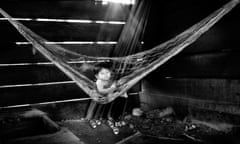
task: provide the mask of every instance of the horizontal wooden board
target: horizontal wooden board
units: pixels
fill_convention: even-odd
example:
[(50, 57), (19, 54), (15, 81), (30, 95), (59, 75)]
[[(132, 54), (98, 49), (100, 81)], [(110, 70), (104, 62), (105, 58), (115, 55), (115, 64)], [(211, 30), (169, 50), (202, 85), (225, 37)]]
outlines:
[[(0, 54), (0, 64), (6, 64), (25, 63), (32, 63), (45, 62), (49, 62), (42, 54), (38, 52), (34, 53), (33, 51), (34, 51), (31, 45), (19, 45), (19, 46), (12, 44), (13, 45), (8, 44), (10, 45), (0, 45), (0, 46), (2, 49), (1, 53)], [(110, 53), (114, 46), (115, 45), (92, 44), (94, 45), (82, 45), (78, 44), (80, 45), (62, 45), (63, 47), (68, 49), (79, 53), (82, 54), (90, 56), (109, 56)]]
[(212, 53), (200, 54), (185, 56), (177, 56), (170, 60), (155, 71), (149, 76), (154, 78), (153, 79), (157, 76), (162, 77), (166, 77), (187, 78), (240, 78), (240, 67), (239, 69), (240, 53), (238, 52), (221, 52), (219, 53)]
[(41, 83), (50, 82), (69, 81), (70, 79), (66, 77), (64, 73), (57, 69), (58, 68), (52, 65), (53, 66), (25, 66), (5, 67), (0, 67), (0, 85), (9, 85), (24, 84), (28, 84)]
[(156, 79), (155, 83), (148, 80), (144, 81), (143, 86), (143, 94), (142, 99), (144, 103), (152, 104), (148, 106), (156, 107), (163, 106), (172, 106), (176, 105), (189, 106), (197, 108), (206, 109), (213, 111), (224, 112), (232, 114), (240, 114), (240, 85), (238, 79), (195, 79), (174, 78), (170, 79)]
[[(34, 66), (14, 66), (4, 67), (0, 67), (0, 88), (2, 84), (3, 85), (9, 85), (28, 84), (47, 83), (67, 81), (73, 81), (69, 78), (61, 71), (54, 65), (48, 65), (36, 66), (32, 65)], [(93, 80), (95, 79), (92, 69), (88, 69), (81, 73), (84, 75), (88, 77)]]
[[(124, 25), (106, 24), (99, 24), (83, 23), (79, 24), (73, 23), (62, 23), (42, 22), (22, 22), (22, 23), (35, 33), (49, 41), (114, 41), (118, 40), (118, 38)], [(1, 41), (1, 43), (10, 42), (27, 41), (12, 25), (10, 25), (8, 21), (0, 21), (0, 32), (6, 41)]]
[(61, 100), (65, 100), (83, 98), (88, 98), (88, 96), (75, 84), (67, 84), (63, 85), (59, 85), (45, 86), (29, 87), (25, 87), (11, 88), (0, 89), (0, 96), (1, 94), (0, 101), (0, 106), (7, 106), (25, 104), (32, 104), (36, 103), (54, 101)]
[(1, 6), (2, 9), (9, 13), (12, 17), (29, 18), (50, 18), (73, 19), (77, 19), (100, 20), (124, 20), (128, 17), (129, 11), (129, 6), (125, 5), (109, 5), (95, 4), (94, 0), (83, 0), (75, 1), (77, 0), (71, 1), (73, 0), (65, 1), (44, 1), (46, 0), (40, 1), (33, 1), (25, 0), (21, 1), (17, 0), (6, 0), (8, 1), (0, 2)]
[(239, 104), (240, 102), (240, 96), (239, 98), (240, 92), (240, 87), (239, 80), (237, 79), (217, 79), (211, 78), (213, 79), (181, 78), (164, 78), (158, 80), (158, 83), (147, 80), (146, 81), (146, 86), (143, 87), (143, 89), (154, 93), (154, 91), (157, 92), (163, 92), (163, 93), (178, 97), (194, 98), (198, 99), (215, 101), (220, 103), (224, 103), (224, 102), (228, 103)]
[[(57, 67), (53, 65), (49, 65), (35, 66), (31, 65), (33, 66), (18, 66), (0, 67), (0, 90), (1, 88), (16, 87), (26, 87), (26, 85), (30, 87), (45, 85), (48, 86), (55, 85), (70, 84), (75, 82), (67, 76), (66, 76), (64, 72), (60, 71)], [(96, 79), (94, 73), (92, 69), (88, 69), (81, 73), (85, 76), (94, 81)], [(134, 92), (138, 91), (142, 88), (137, 84), (129, 91)]]

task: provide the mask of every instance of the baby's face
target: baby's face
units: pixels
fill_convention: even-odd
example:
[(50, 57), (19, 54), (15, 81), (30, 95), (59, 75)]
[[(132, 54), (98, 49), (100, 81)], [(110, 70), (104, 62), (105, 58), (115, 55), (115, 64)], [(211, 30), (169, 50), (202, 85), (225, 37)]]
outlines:
[(107, 69), (103, 68), (102, 68), (97, 75), (97, 79), (104, 80), (110, 80), (111, 78), (111, 71)]

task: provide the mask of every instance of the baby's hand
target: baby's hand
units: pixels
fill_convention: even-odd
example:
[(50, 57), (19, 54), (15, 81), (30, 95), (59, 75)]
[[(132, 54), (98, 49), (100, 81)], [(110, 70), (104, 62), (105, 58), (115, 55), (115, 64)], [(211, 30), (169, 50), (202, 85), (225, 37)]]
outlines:
[(116, 88), (117, 86), (116, 82), (114, 82), (111, 86), (111, 88)]

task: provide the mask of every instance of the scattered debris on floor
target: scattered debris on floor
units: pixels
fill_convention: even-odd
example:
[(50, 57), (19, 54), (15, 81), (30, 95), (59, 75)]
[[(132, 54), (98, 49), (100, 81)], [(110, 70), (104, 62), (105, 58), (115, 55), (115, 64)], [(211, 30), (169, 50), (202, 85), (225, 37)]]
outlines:
[(223, 118), (219, 117), (219, 121), (215, 120), (215, 121), (208, 118), (212, 116), (211, 115), (205, 120), (201, 120), (196, 118), (191, 115), (187, 115), (183, 120), (179, 119), (178, 118), (172, 107), (168, 107), (164, 109), (155, 109), (151, 111), (145, 113), (141, 116), (135, 116), (129, 115), (125, 116), (125, 120), (129, 125), (129, 127), (133, 128), (145, 135), (150, 136), (161, 138), (178, 139), (186, 139), (191, 140), (195, 142), (208, 143), (213, 143), (221, 139), (222, 140), (228, 141), (228, 144), (236, 144), (240, 142), (239, 134), (240, 128), (238, 125), (230, 124), (225, 122), (221, 122)]
[[(218, 113), (212, 113), (208, 111), (200, 111), (192, 112), (192, 114), (188, 114), (183, 117), (179, 117), (175, 109), (171, 107), (160, 109), (156, 109), (145, 112), (140, 109), (136, 109), (134, 113), (124, 115), (120, 121), (115, 121), (112, 119), (103, 119), (99, 120), (95, 119), (88, 120), (83, 118), (81, 119), (73, 119), (54, 122), (44, 112), (34, 109), (17, 115), (11, 114), (6, 114), (6, 117), (0, 119), (0, 142), (4, 144), (13, 144), (19, 142), (41, 144), (46, 140), (50, 143), (70, 144), (69, 143), (79, 144), (83, 143), (88, 144), (114, 144), (112, 143), (121, 144), (154, 144), (158, 143), (173, 144), (213, 144), (217, 143), (238, 144), (240, 143), (239, 134), (240, 136), (239, 117), (235, 120), (231, 117), (227, 116), (225, 121), (224, 114)], [(227, 120), (229, 120), (235, 121), (231, 123)]]

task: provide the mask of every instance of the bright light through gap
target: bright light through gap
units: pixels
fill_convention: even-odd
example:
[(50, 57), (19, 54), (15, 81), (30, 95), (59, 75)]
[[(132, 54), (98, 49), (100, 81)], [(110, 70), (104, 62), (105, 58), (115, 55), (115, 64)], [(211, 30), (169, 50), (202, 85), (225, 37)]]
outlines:
[(102, 4), (115, 3), (122, 4), (131, 5), (135, 4), (135, 0), (94, 0), (97, 2), (101, 2)]
[[(55, 19), (39, 18), (35, 19), (29, 18), (12, 18), (12, 20), (25, 21), (31, 21), (46, 22), (58, 22), (73, 23), (89, 23), (104, 24), (110, 24), (123, 25), (127, 22), (121, 21), (110, 21), (94, 20), (89, 20), (73, 19)], [(2, 20), (6, 20), (9, 18), (0, 18), (0, 22)]]
[[(84, 45), (84, 44), (88, 45), (89, 43), (89, 45), (96, 44), (111, 45), (115, 45), (118, 43), (115, 41), (65, 41), (61, 42), (44, 42), (47, 44), (64, 44), (62, 45), (67, 44), (74, 44), (72, 45), (77, 44), (79, 44)], [(32, 43), (29, 42), (16, 42), (16, 45), (28, 45)]]

